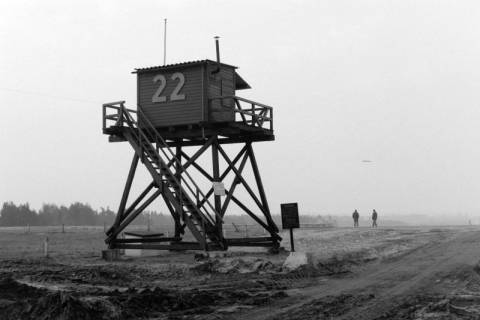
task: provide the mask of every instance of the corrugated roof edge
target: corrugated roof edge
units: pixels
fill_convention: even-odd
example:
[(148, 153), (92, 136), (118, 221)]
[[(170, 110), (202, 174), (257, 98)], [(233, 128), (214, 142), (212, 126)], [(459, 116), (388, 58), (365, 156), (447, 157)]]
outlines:
[[(207, 59), (203, 60), (200, 60), (185, 62), (173, 64), (170, 64), (162, 66), (156, 66), (141, 68), (137, 68), (133, 71), (132, 72), (133, 74), (141, 72), (146, 72), (165, 69), (170, 68), (185, 66), (195, 65), (207, 63), (212, 63), (216, 64), (218, 62)], [(232, 67), (236, 69), (239, 67), (223, 63), (219, 63), (222, 65)]]

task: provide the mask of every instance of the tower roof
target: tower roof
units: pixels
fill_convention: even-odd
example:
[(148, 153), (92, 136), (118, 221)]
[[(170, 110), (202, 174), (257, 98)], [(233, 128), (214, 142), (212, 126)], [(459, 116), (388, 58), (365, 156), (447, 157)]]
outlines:
[[(135, 70), (131, 73), (151, 72), (149, 71), (163, 70), (171, 68), (193, 66), (205, 64), (218, 64), (216, 63), (218, 62), (207, 59), (203, 60), (199, 60), (170, 64), (159, 66), (155, 66), (140, 68), (135, 68)], [(237, 69), (238, 67), (231, 65), (223, 63), (220, 63), (220, 65), (231, 67)]]
[[(187, 67), (200, 65), (207, 64), (218, 64), (218, 62), (207, 59), (203, 60), (200, 60), (184, 62), (159, 66), (155, 66), (140, 68), (135, 68), (133, 72), (131, 72), (135, 74), (148, 72), (166, 70), (181, 67)], [(251, 88), (249, 84), (235, 71), (235, 90), (249, 89)], [(220, 65), (236, 69), (239, 67), (223, 63), (220, 63)]]

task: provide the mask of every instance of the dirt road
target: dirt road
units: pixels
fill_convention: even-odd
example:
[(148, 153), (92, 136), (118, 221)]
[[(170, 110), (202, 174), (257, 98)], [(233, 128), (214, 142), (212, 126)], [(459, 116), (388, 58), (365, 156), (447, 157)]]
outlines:
[(450, 238), (430, 243), (402, 256), (366, 265), (363, 269), (344, 277), (333, 279), (323, 279), (316, 284), (307, 288), (287, 290), (288, 297), (263, 308), (240, 315), (237, 319), (400, 319), (480, 319), (480, 277), (475, 270), (480, 257), (480, 230), (471, 230), (457, 233)]

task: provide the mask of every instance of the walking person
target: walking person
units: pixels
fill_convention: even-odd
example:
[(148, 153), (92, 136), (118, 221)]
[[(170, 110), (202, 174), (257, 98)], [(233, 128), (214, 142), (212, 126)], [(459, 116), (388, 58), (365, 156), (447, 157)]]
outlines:
[(358, 227), (359, 225), (359, 214), (357, 210), (355, 208), (355, 210), (352, 215), (354, 222), (354, 228)]
[(372, 216), (372, 228), (377, 228), (377, 221), (378, 215), (375, 209), (373, 209)]

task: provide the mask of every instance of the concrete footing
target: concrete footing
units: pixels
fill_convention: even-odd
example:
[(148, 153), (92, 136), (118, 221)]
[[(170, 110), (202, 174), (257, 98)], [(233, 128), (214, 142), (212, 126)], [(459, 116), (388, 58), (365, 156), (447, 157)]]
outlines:
[(286, 259), (283, 265), (283, 268), (287, 270), (292, 271), (302, 267), (309, 267), (313, 266), (313, 258), (311, 253), (303, 252), (291, 252), (287, 258)]

